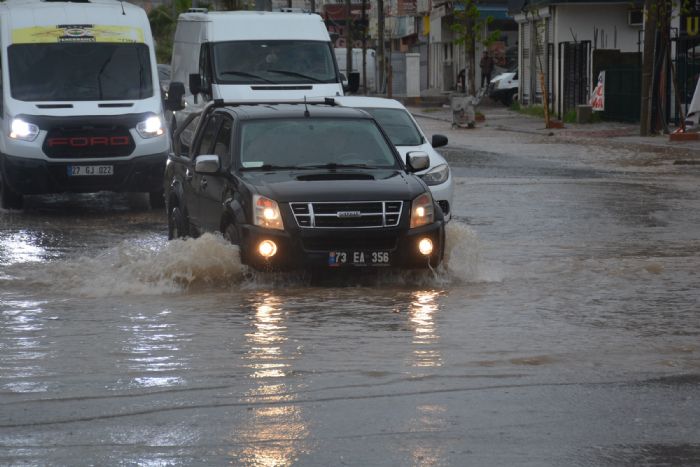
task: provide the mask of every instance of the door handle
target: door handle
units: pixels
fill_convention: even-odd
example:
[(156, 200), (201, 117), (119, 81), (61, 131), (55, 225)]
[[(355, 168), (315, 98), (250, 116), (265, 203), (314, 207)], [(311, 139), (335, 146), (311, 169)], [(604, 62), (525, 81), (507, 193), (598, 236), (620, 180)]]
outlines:
[(200, 184), (200, 185), (202, 189), (206, 189), (208, 184), (206, 178), (202, 178)]
[(191, 181), (193, 178), (193, 174), (189, 168), (187, 168), (185, 174), (185, 180), (187, 181)]

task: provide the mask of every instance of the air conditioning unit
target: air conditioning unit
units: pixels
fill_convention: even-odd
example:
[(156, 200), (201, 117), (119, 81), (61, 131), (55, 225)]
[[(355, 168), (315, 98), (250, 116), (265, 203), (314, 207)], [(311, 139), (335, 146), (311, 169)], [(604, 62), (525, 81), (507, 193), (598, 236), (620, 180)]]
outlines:
[(644, 22), (644, 11), (641, 9), (633, 9), (628, 11), (628, 26), (637, 26), (642, 27)]

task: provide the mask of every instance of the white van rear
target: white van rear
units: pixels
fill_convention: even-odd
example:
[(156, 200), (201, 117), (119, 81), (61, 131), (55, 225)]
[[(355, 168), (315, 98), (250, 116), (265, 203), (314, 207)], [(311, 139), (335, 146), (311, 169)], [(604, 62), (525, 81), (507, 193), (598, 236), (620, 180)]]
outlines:
[[(331, 97), (344, 94), (329, 35), (321, 17), (316, 14), (277, 12), (245, 11), (217, 12), (192, 11), (179, 16), (174, 40), (172, 62), (172, 85), (187, 85), (184, 96), (186, 113), (200, 109), (208, 100), (217, 99), (240, 102), (261, 101), (300, 100), (306, 98)], [(175, 104), (180, 96), (175, 92), (168, 101)], [(178, 121), (183, 114), (179, 112), (174, 116)]]
[(150, 192), (156, 204), (162, 204), (162, 180), (170, 143), (164, 127), (154, 48), (150, 27), (144, 10), (130, 4), (107, 0), (92, 0), (80, 2), (28, 0), (9, 0), (0, 4), (0, 53), (2, 57), (2, 110), (0, 117), (0, 206), (4, 208), (21, 208), (24, 194), (68, 192), (125, 191)]

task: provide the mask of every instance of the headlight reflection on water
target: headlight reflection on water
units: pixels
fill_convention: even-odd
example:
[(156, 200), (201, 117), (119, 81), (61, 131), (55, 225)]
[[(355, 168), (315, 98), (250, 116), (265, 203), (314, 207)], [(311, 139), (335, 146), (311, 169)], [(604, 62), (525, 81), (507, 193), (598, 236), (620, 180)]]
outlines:
[(246, 400), (251, 404), (244, 426), (237, 426), (232, 432), (232, 437), (236, 444), (243, 446), (241, 450), (234, 450), (228, 453), (239, 464), (247, 465), (270, 466), (292, 465), (300, 454), (308, 449), (306, 440), (310, 434), (301, 406), (294, 403), (297, 397), (296, 387), (290, 384), (287, 378), (291, 374), (296, 351), (291, 349), (286, 345), (288, 341), (286, 319), (282, 299), (272, 293), (260, 293), (253, 302), (251, 309), (251, 331), (245, 335), (247, 351), (243, 358), (247, 361), (246, 365), (250, 370), (249, 378), (256, 383), (246, 394)]
[(25, 231), (21, 231), (5, 236), (0, 234), (0, 265), (7, 265), (19, 263), (40, 262), (44, 261), (48, 255), (46, 248), (41, 245), (42, 241), (42, 234), (37, 232)]
[(442, 366), (442, 357), (439, 348), (440, 337), (437, 331), (435, 323), (435, 316), (438, 310), (438, 305), (437, 300), (439, 296), (439, 292), (435, 291), (417, 291), (413, 293), (413, 301), (411, 302), (409, 318), (414, 330), (413, 345), (414, 345), (412, 365), (416, 367), (437, 367)]

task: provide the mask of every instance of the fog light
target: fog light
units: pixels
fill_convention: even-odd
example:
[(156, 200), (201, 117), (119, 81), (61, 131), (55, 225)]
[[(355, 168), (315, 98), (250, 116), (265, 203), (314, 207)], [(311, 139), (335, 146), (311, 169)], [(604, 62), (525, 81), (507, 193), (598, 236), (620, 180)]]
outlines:
[(273, 241), (269, 240), (263, 240), (258, 247), (259, 254), (265, 258), (269, 258), (275, 255), (277, 251), (277, 246)]
[(432, 253), (433, 249), (433, 243), (431, 239), (429, 238), (424, 238), (419, 241), (418, 246), (420, 253), (426, 256), (430, 255)]

